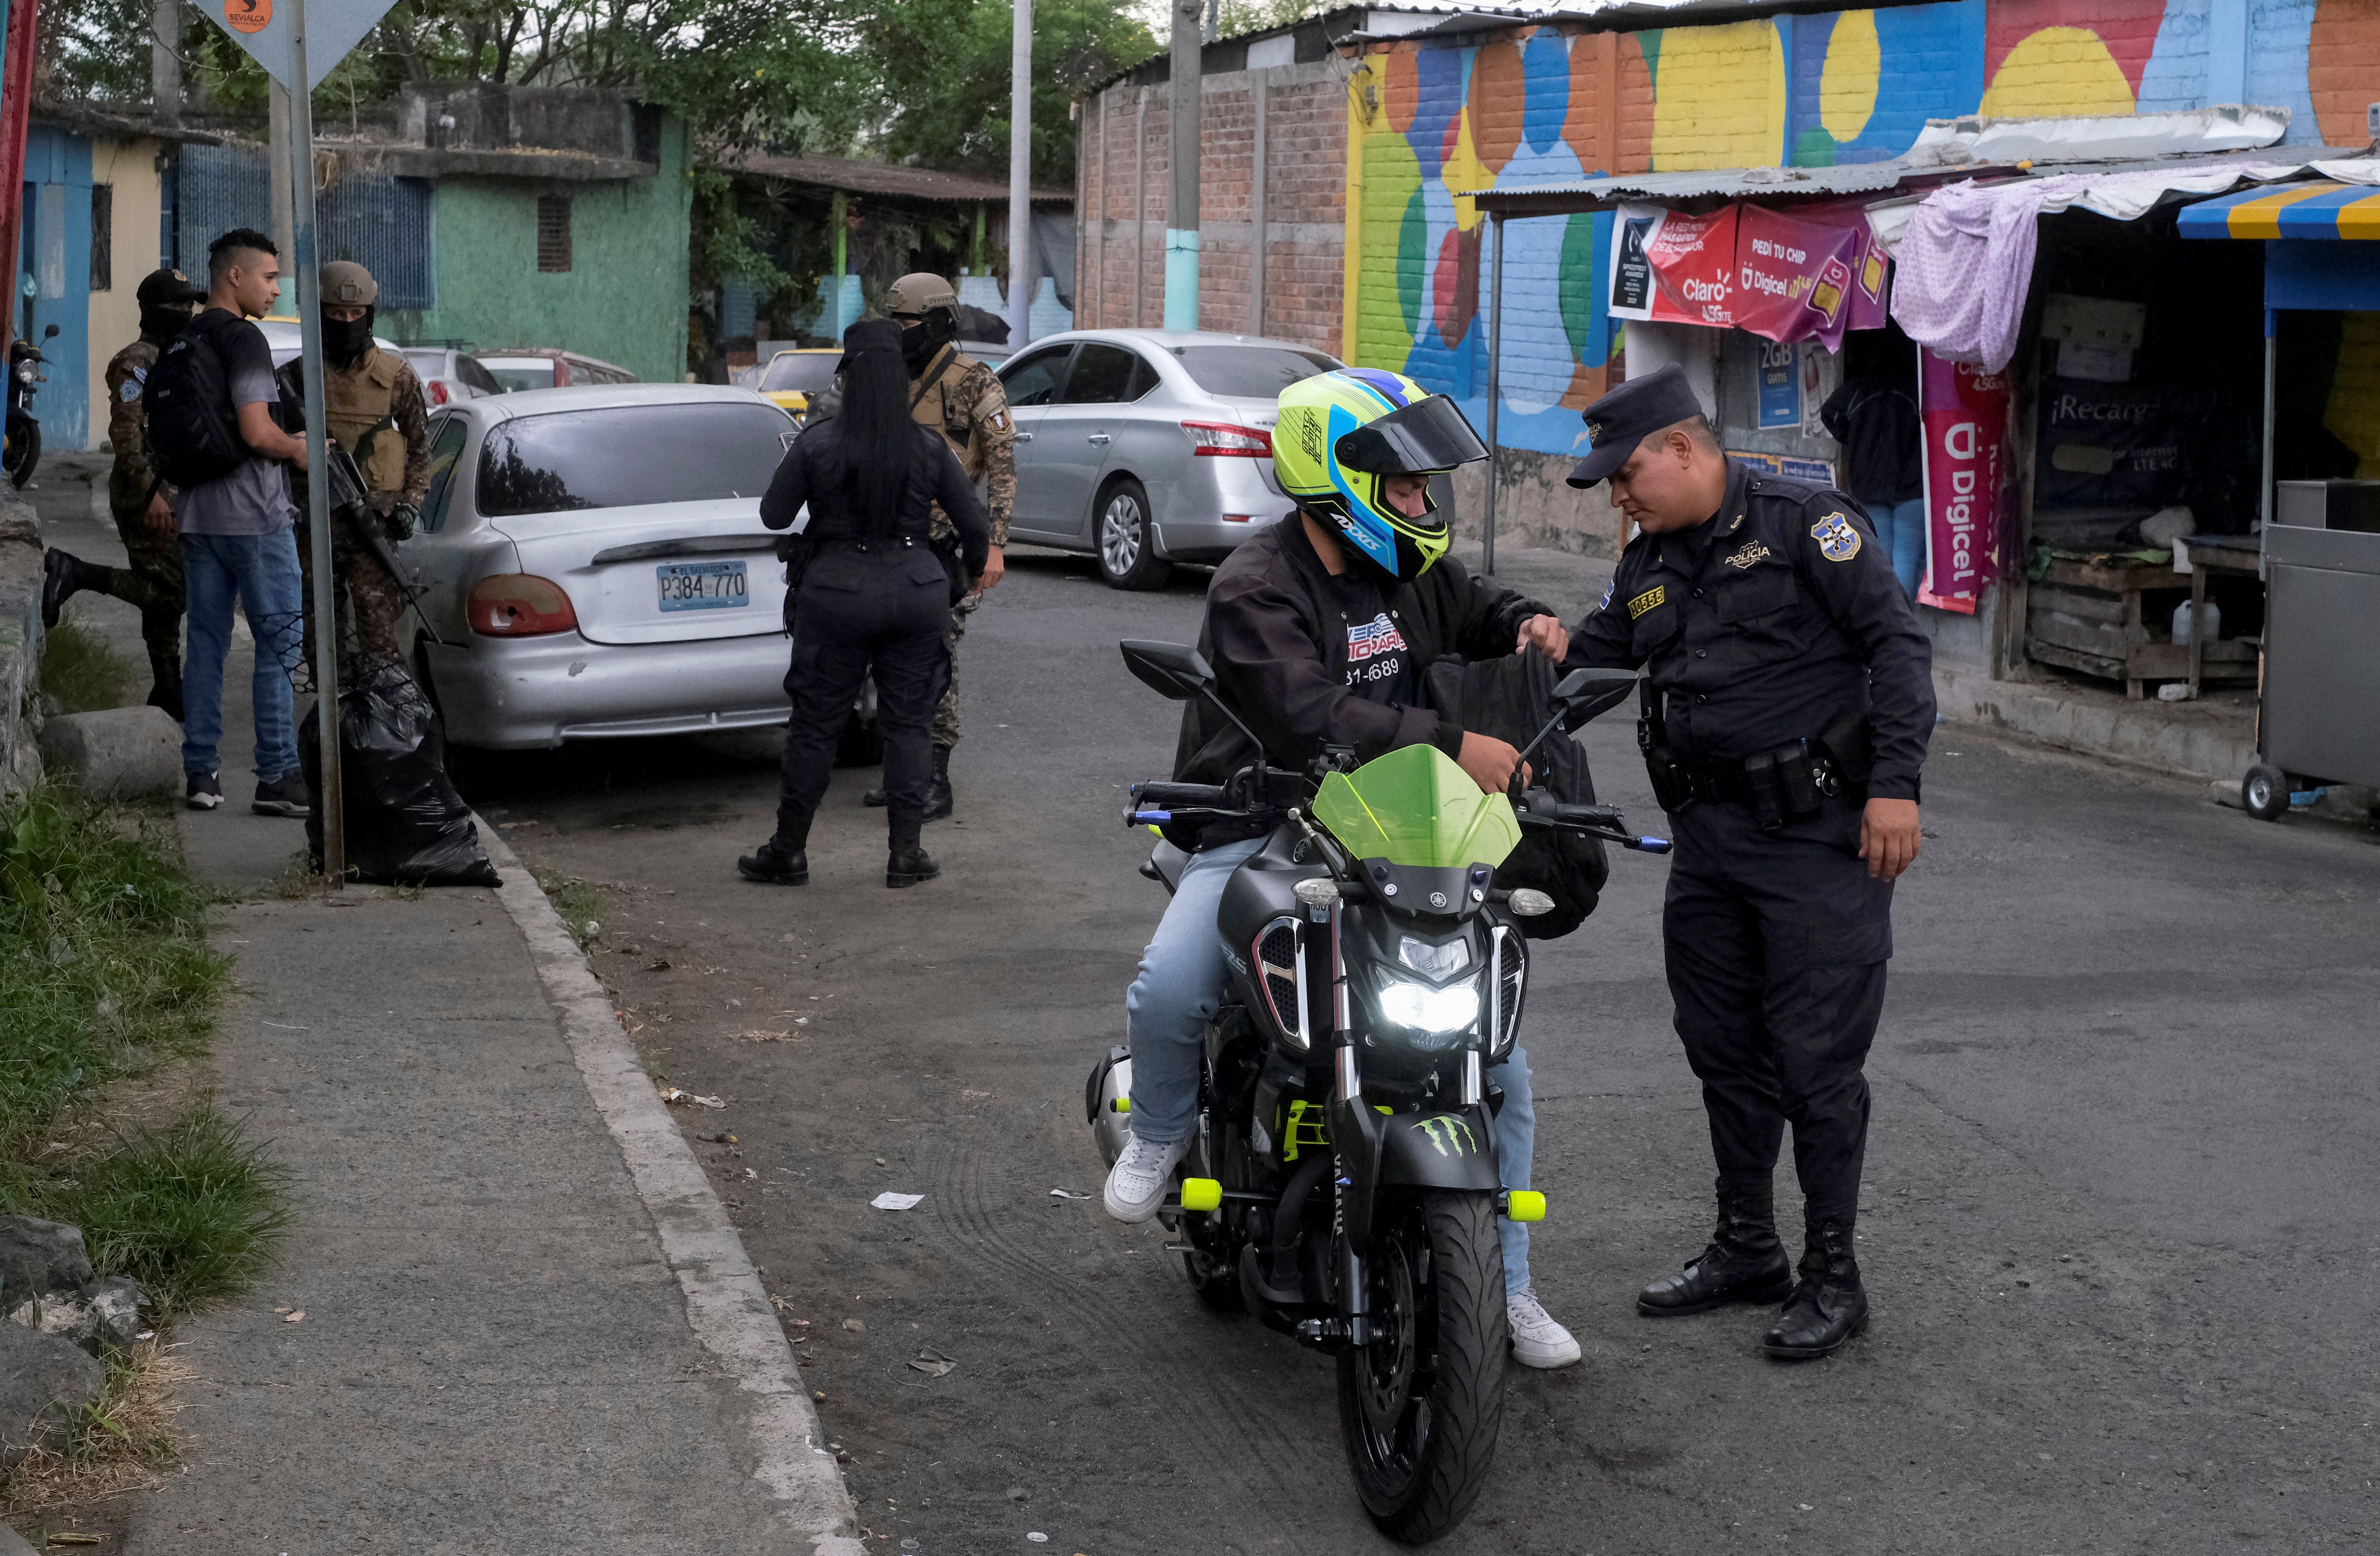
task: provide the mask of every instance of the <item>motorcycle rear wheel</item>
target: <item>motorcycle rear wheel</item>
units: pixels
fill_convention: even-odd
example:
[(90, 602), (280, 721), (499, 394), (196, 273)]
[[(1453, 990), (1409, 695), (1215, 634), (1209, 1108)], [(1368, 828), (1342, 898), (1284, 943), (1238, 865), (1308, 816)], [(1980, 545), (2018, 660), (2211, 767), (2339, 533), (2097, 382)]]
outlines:
[(1447, 1533), (1466, 1516), (1488, 1476), (1500, 1427), (1510, 1330), (1494, 1204), (1484, 1195), (1425, 1191), (1386, 1204), (1367, 1269), (1374, 1343), (1339, 1353), (1338, 1373), (1342, 1434), (1365, 1510), (1381, 1532), (1402, 1544), (1423, 1545)]

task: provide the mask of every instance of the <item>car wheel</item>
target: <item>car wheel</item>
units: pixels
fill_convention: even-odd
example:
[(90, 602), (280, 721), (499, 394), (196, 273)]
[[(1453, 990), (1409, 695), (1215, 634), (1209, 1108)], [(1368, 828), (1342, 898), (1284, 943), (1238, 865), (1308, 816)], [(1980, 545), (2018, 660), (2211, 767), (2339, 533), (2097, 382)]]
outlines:
[(1111, 587), (1127, 590), (1146, 590), (1160, 587), (1171, 573), (1171, 564), (1157, 554), (1149, 503), (1145, 490), (1138, 481), (1126, 478), (1114, 482), (1104, 491), (1097, 510), (1098, 555), (1103, 577)]

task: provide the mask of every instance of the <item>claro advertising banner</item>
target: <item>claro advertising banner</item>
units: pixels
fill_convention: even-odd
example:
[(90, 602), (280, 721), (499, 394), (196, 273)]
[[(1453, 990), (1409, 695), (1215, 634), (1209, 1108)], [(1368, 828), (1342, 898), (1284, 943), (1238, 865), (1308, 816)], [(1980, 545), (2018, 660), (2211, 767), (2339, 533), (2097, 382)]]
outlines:
[(1923, 466), (1928, 509), (1928, 568), (1919, 602), (1973, 614), (1981, 590), (1996, 577), (1999, 497), (2006, 463), (2006, 437), (2010, 393), (2009, 374), (1986, 372), (1975, 365), (1947, 362), (1921, 351), (1920, 404), (1924, 432)]
[(1741, 202), (1700, 216), (1648, 206), (1621, 206), (1612, 248), (1609, 313), (1615, 318), (1741, 328), (1777, 343), (1815, 339), (1835, 351), (1849, 329), (1880, 327), (1884, 322), (1883, 285), (1887, 265), (1864, 225), (1840, 225), (1797, 219)]

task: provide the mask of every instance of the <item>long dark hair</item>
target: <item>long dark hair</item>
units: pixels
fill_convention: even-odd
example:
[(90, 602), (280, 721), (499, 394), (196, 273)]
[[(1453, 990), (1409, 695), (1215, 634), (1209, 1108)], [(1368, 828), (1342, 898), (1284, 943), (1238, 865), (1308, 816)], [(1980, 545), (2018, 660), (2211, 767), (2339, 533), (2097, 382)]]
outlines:
[(909, 379), (900, 352), (902, 328), (888, 319), (856, 322), (844, 334), (844, 383), (838, 445), (841, 482), (872, 531), (888, 532), (895, 522), (918, 449), (917, 431), (908, 407)]

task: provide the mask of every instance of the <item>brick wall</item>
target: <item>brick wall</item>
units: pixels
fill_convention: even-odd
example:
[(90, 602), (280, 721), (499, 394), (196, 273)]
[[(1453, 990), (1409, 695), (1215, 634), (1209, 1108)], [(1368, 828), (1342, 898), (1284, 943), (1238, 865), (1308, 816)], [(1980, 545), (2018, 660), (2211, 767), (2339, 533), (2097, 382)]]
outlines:
[[(1262, 334), (1336, 353), (1340, 350), (1346, 157), (1345, 91), (1329, 66), (1315, 63), (1210, 75), (1201, 82), (1200, 329)], [(1160, 327), (1164, 314), (1163, 246), (1170, 191), (1171, 119), (1164, 83), (1149, 87), (1116, 85), (1086, 103), (1082, 132), (1084, 218), (1079, 226), (1077, 323), (1081, 327)], [(1251, 254), (1257, 97), (1266, 92), (1266, 246), (1264, 316), (1255, 319)]]

